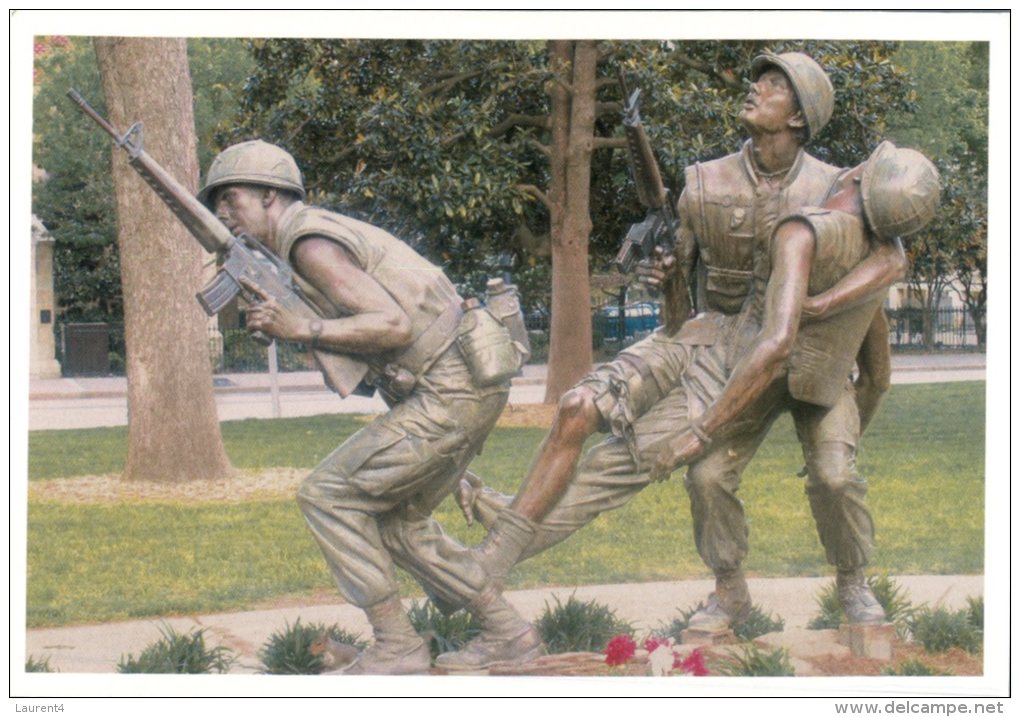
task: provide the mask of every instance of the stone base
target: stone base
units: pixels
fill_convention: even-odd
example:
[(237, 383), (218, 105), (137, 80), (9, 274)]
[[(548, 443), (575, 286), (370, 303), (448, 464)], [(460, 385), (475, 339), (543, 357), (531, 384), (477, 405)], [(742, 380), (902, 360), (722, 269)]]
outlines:
[(689, 628), (681, 631), (681, 644), (688, 645), (718, 645), (733, 644), (737, 642), (734, 632), (730, 629), (714, 631), (709, 631)]
[(30, 368), (30, 378), (37, 379), (47, 379), (60, 378), (62, 374), (61, 364), (55, 359), (33, 359)]
[[(605, 660), (605, 655), (598, 653), (575, 652), (573, 653), (561, 653), (543, 656), (522, 664), (512, 664), (508, 663), (493, 666), (481, 673), (493, 676), (556, 675), (578, 676), (606, 674), (608, 669)], [(451, 671), (447, 673), (461, 675), (469, 673)]]
[(839, 643), (848, 647), (854, 656), (891, 661), (893, 656), (893, 642), (896, 636), (895, 626), (891, 623), (869, 625), (865, 624), (842, 624), (839, 628)]

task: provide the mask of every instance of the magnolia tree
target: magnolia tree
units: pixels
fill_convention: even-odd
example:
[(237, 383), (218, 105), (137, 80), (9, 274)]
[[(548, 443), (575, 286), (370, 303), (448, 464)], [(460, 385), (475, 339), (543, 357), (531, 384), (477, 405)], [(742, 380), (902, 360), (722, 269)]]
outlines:
[(738, 150), (744, 138), (737, 119), (751, 59), (763, 50), (803, 49), (827, 68), (837, 91), (837, 114), (812, 150), (826, 161), (848, 165), (862, 160), (883, 135), (886, 112), (911, 108), (903, 74), (888, 60), (896, 44), (877, 43), (421, 41), (416, 40), (251, 40), (256, 70), (247, 83), (244, 104), (235, 126), (220, 134), (220, 145), (257, 136), (285, 145), (304, 168), (312, 199), (388, 228), (442, 266), (468, 290), (480, 288), (486, 274), (511, 268), (529, 306), (552, 306), (550, 368), (546, 400), (554, 401), (591, 367), (590, 273), (607, 269), (628, 224), (643, 217), (628, 170), (620, 119), (624, 84), (643, 90), (642, 113), (669, 188), (678, 196), (683, 166)]

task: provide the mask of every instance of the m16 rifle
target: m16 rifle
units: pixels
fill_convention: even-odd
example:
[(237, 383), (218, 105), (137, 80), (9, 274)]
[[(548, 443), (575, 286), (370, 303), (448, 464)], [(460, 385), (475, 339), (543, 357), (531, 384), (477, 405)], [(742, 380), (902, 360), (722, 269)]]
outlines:
[(630, 226), (614, 263), (620, 272), (629, 273), (638, 261), (652, 257), (656, 248), (660, 247), (667, 253), (672, 251), (675, 243), (679, 220), (668, 190), (664, 185), (647, 135), (642, 124), (639, 112), (640, 89), (636, 89), (625, 101), (623, 119), (632, 173), (637, 188), (639, 201), (647, 210), (645, 220)]
[[(303, 318), (322, 318), (320, 313), (301, 292), (294, 282), (291, 267), (254, 238), (244, 234), (236, 236), (204, 205), (143, 150), (142, 124), (136, 122), (123, 136), (108, 122), (75, 90), (71, 89), (67, 94), (75, 104), (113, 138), (115, 144), (127, 151), (129, 164), (150, 186), (205, 250), (217, 255), (221, 268), (217, 275), (196, 297), (209, 316), (217, 314), (238, 294), (250, 302), (261, 301), (260, 297), (242, 284), (242, 277), (259, 289), (265, 296), (273, 298), (284, 308)], [(368, 371), (367, 365), (348, 356), (314, 348), (312, 353), (328, 385), (344, 398), (354, 392), (364, 393), (361, 383)], [(253, 338), (267, 346), (273, 340), (261, 332), (253, 332)]]

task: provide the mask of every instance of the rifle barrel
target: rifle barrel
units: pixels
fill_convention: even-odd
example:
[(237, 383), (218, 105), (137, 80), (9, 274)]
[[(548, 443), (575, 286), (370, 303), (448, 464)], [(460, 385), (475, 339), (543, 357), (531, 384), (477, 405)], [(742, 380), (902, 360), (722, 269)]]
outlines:
[(119, 132), (96, 111), (82, 96), (76, 89), (72, 88), (68, 91), (67, 96), (77, 105), (80, 110), (94, 120), (96, 123), (116, 140), (118, 144), (122, 143), (123, 139)]

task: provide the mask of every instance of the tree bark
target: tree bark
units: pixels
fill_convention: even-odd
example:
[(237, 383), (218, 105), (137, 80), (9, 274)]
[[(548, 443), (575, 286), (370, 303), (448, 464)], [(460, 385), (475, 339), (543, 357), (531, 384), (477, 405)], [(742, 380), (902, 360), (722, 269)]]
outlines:
[(549, 361), (545, 403), (554, 403), (592, 368), (592, 335), (588, 257), (589, 239), (592, 227), (590, 212), (591, 158), (593, 149), (596, 111), (596, 67), (598, 55), (595, 43), (590, 41), (567, 42), (555, 41), (549, 44), (555, 64), (570, 71), (570, 90), (555, 82), (551, 92), (553, 137), (551, 157), (552, 175), (550, 185), (552, 204), (563, 209), (554, 214), (552, 224), (552, 302)]
[[(175, 482), (221, 478), (233, 472), (223, 446), (214, 397), (206, 318), (195, 299), (202, 275), (202, 253), (198, 244), (130, 166), (120, 148), (114, 150), (113, 168), (124, 301), (129, 433), (124, 479)], [(198, 167), (191, 81), (185, 39), (140, 38), (96, 38), (95, 44), (110, 123), (122, 131), (138, 120), (144, 124), (144, 149), (188, 188), (197, 189)]]

